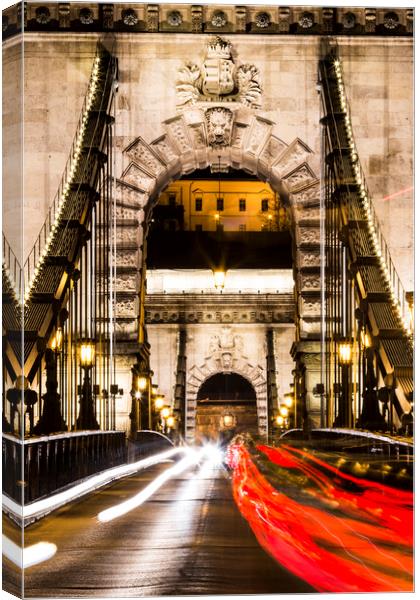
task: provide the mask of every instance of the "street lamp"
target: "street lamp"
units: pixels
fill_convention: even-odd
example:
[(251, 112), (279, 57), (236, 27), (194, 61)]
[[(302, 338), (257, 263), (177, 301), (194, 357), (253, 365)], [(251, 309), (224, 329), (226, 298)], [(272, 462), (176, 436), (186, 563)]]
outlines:
[(92, 393), (92, 387), (90, 379), (90, 369), (94, 366), (95, 356), (95, 347), (92, 340), (85, 340), (80, 347), (80, 364), (84, 372), (84, 377), (80, 402), (80, 408), (79, 415), (76, 422), (77, 429), (92, 429), (96, 430), (101, 428), (100, 427), (95, 417)]
[(342, 379), (341, 392), (339, 396), (339, 400), (338, 413), (334, 422), (334, 426), (339, 427), (351, 427), (353, 418), (351, 400), (350, 380), (349, 378), (352, 360), (352, 343), (348, 340), (341, 340), (338, 344), (338, 360), (342, 373)]
[(284, 404), (289, 410), (293, 405), (294, 399), (293, 394), (289, 393), (288, 393), (284, 395)]
[(285, 418), (282, 416), (281, 415), (277, 415), (275, 419), (275, 422), (278, 427), (283, 428), (285, 423)]
[(63, 332), (61, 327), (57, 327), (49, 348), (46, 349), (45, 354), (46, 384), (46, 393), (42, 395), (43, 403), (43, 412), (36, 426), (32, 428), (36, 435), (53, 433), (67, 430), (67, 426), (61, 414), (60, 395), (57, 391), (58, 387), (57, 366), (58, 359), (63, 347)]
[(164, 407), (164, 403), (165, 403), (163, 395), (159, 395), (155, 398), (154, 403), (155, 409), (159, 411)]
[(167, 419), (170, 415), (171, 414), (170, 407), (168, 406), (164, 406), (160, 412), (162, 419)]
[(216, 289), (223, 289), (225, 284), (226, 273), (223, 269), (213, 270), (214, 284)]
[(286, 419), (287, 418), (289, 414), (289, 410), (288, 410), (287, 406), (283, 405), (281, 405), (279, 410), (280, 416)]

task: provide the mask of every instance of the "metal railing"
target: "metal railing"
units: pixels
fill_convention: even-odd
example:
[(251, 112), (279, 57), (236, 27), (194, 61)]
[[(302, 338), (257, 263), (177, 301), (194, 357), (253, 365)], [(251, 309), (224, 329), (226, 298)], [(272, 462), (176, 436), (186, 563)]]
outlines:
[[(70, 183), (79, 165), (79, 157), (89, 112), (95, 99), (96, 82), (98, 75), (97, 65), (99, 66), (103, 51), (102, 47), (98, 44), (93, 64), (92, 71), (70, 151), (63, 173), (57, 192), (49, 208), (48, 213), (37, 239), (30, 252), (23, 268), (24, 287), (25, 293), (29, 290), (34, 273), (45, 253), (45, 249), (50, 242), (54, 231), (57, 225), (60, 211), (64, 206), (64, 201), (70, 187)], [(113, 69), (112, 61), (110, 61), (104, 82), (105, 86), (109, 76), (109, 71)], [(90, 152), (91, 147), (87, 148)]]
[(27, 503), (48, 495), (76, 481), (109, 468), (123, 464), (127, 462), (127, 447), (125, 431), (82, 431), (22, 440), (3, 433), (2, 445), (3, 492), (18, 503)]
[[(331, 65), (328, 74), (324, 66), (324, 76), (326, 81), (331, 78), (332, 71), (334, 72), (336, 81), (337, 94), (340, 95), (339, 90), (340, 84), (342, 97), (341, 106), (345, 112), (348, 118), (346, 122), (347, 128), (351, 132), (352, 154), (352, 162), (354, 177), (358, 184), (365, 194), (364, 198), (367, 211), (371, 215), (371, 220), (377, 241), (377, 249), (380, 253), (380, 261), (389, 277), (385, 276), (393, 298), (399, 308), (399, 314), (403, 328), (412, 330), (411, 314), (409, 305), (406, 298), (406, 292), (393, 262), (389, 248), (381, 228), (380, 221), (376, 213), (371, 194), (369, 193), (367, 181), (362, 167), (354, 138), (350, 106), (343, 81), (339, 82), (335, 71), (334, 64), (337, 60), (341, 65), (337, 48), (335, 47), (330, 59)], [(331, 95), (331, 89), (327, 82), (330, 105), (332, 109), (334, 104)], [(334, 124), (336, 131), (337, 140), (340, 140), (334, 116), (331, 114), (334, 120)], [(340, 147), (339, 151), (342, 156), (342, 148)]]
[(9, 243), (6, 238), (3, 232), (2, 255), (2, 259), (5, 270), (16, 296), (17, 301), (21, 304), (22, 284), (22, 269), (20, 264)]

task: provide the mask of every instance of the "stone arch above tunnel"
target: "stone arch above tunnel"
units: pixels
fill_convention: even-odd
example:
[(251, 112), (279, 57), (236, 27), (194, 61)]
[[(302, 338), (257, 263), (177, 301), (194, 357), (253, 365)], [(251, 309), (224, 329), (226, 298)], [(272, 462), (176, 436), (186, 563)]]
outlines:
[[(321, 313), (320, 290), (321, 255), (320, 250), (320, 186), (313, 162), (315, 157), (310, 148), (298, 137), (288, 145), (278, 136), (276, 124), (256, 111), (237, 103), (205, 103), (200, 107), (189, 108), (162, 123), (163, 133), (149, 144), (139, 136), (123, 151), (124, 170), (116, 185), (117, 249), (117, 268), (119, 272), (116, 285), (117, 300), (116, 315), (117, 336), (120, 341), (136, 340), (139, 312), (139, 299), (138, 290), (141, 283), (141, 271), (145, 256), (143, 237), (147, 220), (161, 192), (173, 181), (196, 170), (210, 167), (214, 171), (233, 169), (244, 170), (269, 183), (275, 191), (281, 193), (288, 203), (292, 214), (294, 247), (294, 274), (297, 296), (299, 338), (319, 339)], [(209, 111), (218, 111), (219, 119), (217, 132), (209, 117)]]

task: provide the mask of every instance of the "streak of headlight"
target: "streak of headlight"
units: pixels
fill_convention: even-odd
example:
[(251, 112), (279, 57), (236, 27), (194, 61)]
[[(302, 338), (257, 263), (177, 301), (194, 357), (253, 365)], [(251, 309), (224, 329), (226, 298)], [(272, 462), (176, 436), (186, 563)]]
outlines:
[(167, 469), (162, 473), (140, 492), (132, 498), (115, 506), (105, 510), (98, 514), (98, 520), (102, 522), (107, 522), (119, 517), (138, 507), (142, 504), (149, 498), (165, 483), (170, 479), (186, 470), (188, 468), (198, 463), (202, 453), (198, 453), (190, 449), (190, 453), (179, 462), (172, 467)]
[(3, 507), (24, 519), (48, 512), (57, 508), (77, 498), (86, 493), (91, 491), (116, 479), (133, 474), (139, 470), (155, 465), (173, 457), (175, 454), (184, 453), (189, 454), (192, 450), (188, 447), (174, 448), (169, 450), (139, 461), (130, 464), (112, 468), (92, 477), (85, 481), (72, 487), (69, 489), (44, 499), (22, 506), (7, 497), (3, 494)]
[(389, 200), (404, 194), (413, 190), (413, 186), (406, 188), (387, 196), (383, 197), (382, 200)]
[(2, 535), (2, 552), (6, 558), (7, 558), (20, 568), (27, 568), (50, 559), (55, 555), (57, 548), (55, 544), (44, 542), (40, 542), (29, 547), (23, 549), (17, 545), (4, 535)]
[(207, 467), (216, 467), (221, 466), (223, 462), (224, 454), (220, 447), (214, 444), (206, 444), (203, 448), (203, 452), (204, 456), (208, 459), (207, 462)]

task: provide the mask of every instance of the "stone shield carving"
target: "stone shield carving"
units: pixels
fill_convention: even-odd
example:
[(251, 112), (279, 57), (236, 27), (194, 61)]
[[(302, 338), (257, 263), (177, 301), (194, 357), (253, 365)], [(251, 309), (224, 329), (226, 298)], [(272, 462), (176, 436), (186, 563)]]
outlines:
[(176, 85), (178, 100), (178, 106), (184, 106), (193, 105), (198, 101), (219, 100), (230, 99), (257, 109), (261, 104), (261, 87), (259, 81), (259, 70), (253, 65), (247, 65), (236, 66), (232, 58), (231, 43), (217, 35), (209, 41), (205, 60), (201, 67), (194, 63), (188, 63), (178, 71), (178, 77)]

